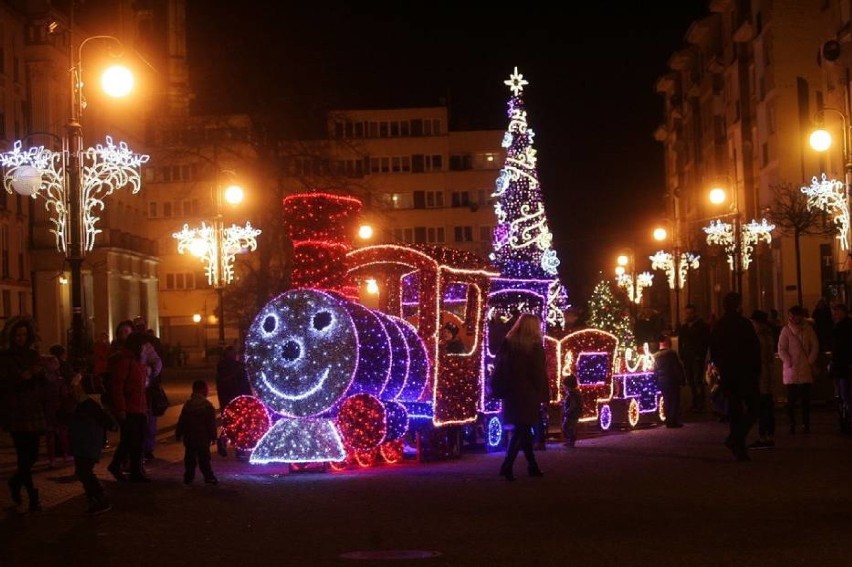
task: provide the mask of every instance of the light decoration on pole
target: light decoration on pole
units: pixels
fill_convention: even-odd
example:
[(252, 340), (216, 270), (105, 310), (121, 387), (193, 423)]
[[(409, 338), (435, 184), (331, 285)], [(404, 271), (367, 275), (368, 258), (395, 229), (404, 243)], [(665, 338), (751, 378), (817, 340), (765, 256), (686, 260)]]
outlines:
[(188, 252), (199, 257), (205, 264), (205, 271), (209, 284), (213, 286), (229, 285), (232, 281), (234, 276), (233, 264), (237, 254), (246, 251), (254, 251), (257, 247), (257, 236), (261, 235), (261, 230), (254, 228), (249, 221), (243, 226), (233, 225), (218, 232), (214, 227), (202, 222), (200, 227), (190, 228), (188, 224), (184, 225), (181, 231), (174, 233), (173, 237), (178, 241), (178, 252), (182, 254)]
[(491, 258), (505, 280), (549, 280), (553, 282), (548, 291), (546, 311), (541, 318), (551, 327), (561, 328), (564, 324), (563, 311), (568, 307), (567, 292), (557, 276), (560, 261), (552, 244), (553, 236), (549, 229), (540, 184), (538, 179), (536, 151), (534, 147), (534, 130), (528, 126), (527, 115), (523, 98), (524, 87), (530, 83), (515, 68), (509, 79), (504, 82), (509, 88), (512, 94), (508, 104), (509, 123), (501, 145), (506, 149), (506, 158), (492, 195), (495, 199), (494, 209), (498, 221), (493, 233)]
[(700, 256), (689, 252), (682, 252), (680, 255), (680, 262), (675, 262), (675, 254), (661, 250), (649, 257), (652, 263), (652, 269), (658, 270), (662, 270), (666, 273), (668, 285), (670, 289), (683, 289), (686, 284), (689, 269), (699, 269), (699, 264)]
[[(35, 198), (43, 195), (53, 228), (57, 249), (65, 254), (70, 267), (71, 332), (69, 354), (75, 364), (83, 359), (85, 325), (83, 309), (82, 266), (86, 253), (92, 250), (96, 236), (100, 231), (97, 227), (100, 214), (106, 206), (104, 199), (118, 189), (131, 185), (133, 193), (137, 193), (141, 185), (141, 166), (149, 160), (149, 156), (132, 152), (125, 143), (114, 144), (108, 135), (105, 143), (84, 149), (81, 119), (86, 105), (83, 86), (82, 58), (84, 47), (94, 40), (108, 41), (122, 50), (123, 46), (117, 38), (107, 35), (95, 35), (83, 39), (75, 49), (73, 43), (69, 50), (70, 96), (70, 117), (66, 123), (61, 152), (55, 152), (42, 146), (23, 150), (20, 141), (14, 143), (11, 151), (0, 154), (0, 163), (4, 170), (4, 186), (6, 190)], [(125, 69), (118, 73), (113, 66), (103, 78), (108, 96), (122, 96), (127, 95), (132, 87), (131, 74)]]
[[(69, 232), (72, 224), (69, 218), (75, 208), (71, 206), (66, 177), (67, 164), (63, 160), (64, 152), (55, 152), (42, 146), (22, 150), (22, 143), (16, 140), (11, 151), (0, 154), (0, 164), (4, 169), (4, 186), (8, 193), (14, 192), (35, 199), (42, 196), (45, 200), (45, 209), (49, 212), (57, 247), (60, 252), (69, 253), (69, 243), (74, 243), (74, 236)], [(134, 195), (141, 189), (141, 166), (149, 160), (149, 155), (134, 153), (123, 141), (116, 145), (111, 137), (107, 135), (105, 144), (98, 144), (83, 151), (81, 159), (83, 174), (81, 182), (81, 208), (83, 233), (82, 250), (87, 253), (93, 249), (96, 235), (102, 231), (97, 227), (101, 212), (106, 208), (104, 199), (116, 190), (129, 186)]]
[(810, 186), (801, 187), (801, 191), (807, 196), (807, 209), (817, 208), (832, 216), (833, 223), (839, 228), (837, 238), (840, 242), (841, 250), (849, 250), (849, 204), (846, 189), (846, 185), (843, 181), (828, 179), (824, 173), (820, 179), (813, 177)]
[(713, 221), (703, 229), (707, 235), (707, 243), (711, 245), (718, 245), (723, 247), (726, 252), (729, 266), (732, 270), (737, 271), (737, 260), (735, 256), (738, 247), (740, 251), (739, 264), (742, 270), (747, 270), (750, 265), (755, 246), (762, 241), (770, 245), (772, 238), (771, 233), (776, 225), (769, 223), (765, 218), (758, 222), (754, 220), (741, 226), (739, 236), (735, 232), (734, 225), (718, 219)]
[(653, 275), (649, 272), (642, 272), (637, 274), (625, 273), (617, 274), (616, 281), (619, 286), (624, 289), (629, 299), (637, 305), (641, 303), (644, 288), (650, 287), (653, 283)]

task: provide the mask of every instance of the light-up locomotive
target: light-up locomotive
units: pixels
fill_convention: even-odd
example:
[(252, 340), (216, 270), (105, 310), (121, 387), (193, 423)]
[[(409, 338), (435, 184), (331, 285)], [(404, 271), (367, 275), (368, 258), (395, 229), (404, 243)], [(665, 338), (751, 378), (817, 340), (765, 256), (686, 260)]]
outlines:
[[(251, 439), (242, 445), (251, 451), (251, 463), (324, 463), (335, 469), (353, 465), (370, 466), (379, 460), (390, 463), (401, 460), (406, 445), (422, 450), (421, 440), (465, 428), (481, 431), (488, 449), (500, 448), (504, 442), (499, 400), (490, 397), (487, 386), (490, 339), (501, 336), (501, 322), (489, 305), (489, 291), (497, 274), (484, 261), (471, 254), (443, 247), (380, 245), (351, 250), (347, 255), (348, 275), (358, 281), (375, 279), (385, 292), (372, 309), (335, 291), (300, 288), (289, 290), (266, 304), (251, 322), (245, 345), (245, 359), (254, 395), (252, 403), (239, 398), (233, 402), (253, 411), (256, 434), (248, 437), (231, 424), (246, 422), (226, 407), (226, 435)], [(652, 367), (652, 358), (646, 353), (626, 361), (618, 359), (618, 341), (613, 335), (597, 329), (586, 329), (559, 338), (545, 336), (552, 405), (561, 404), (561, 380), (570, 372), (577, 376), (586, 401), (582, 421), (596, 422), (604, 431), (614, 426), (634, 427), (644, 420), (662, 418), (663, 410)], [(448, 353), (439, 342), (440, 328), (451, 321), (463, 332), (464, 353)], [(452, 436), (443, 439), (452, 444)]]

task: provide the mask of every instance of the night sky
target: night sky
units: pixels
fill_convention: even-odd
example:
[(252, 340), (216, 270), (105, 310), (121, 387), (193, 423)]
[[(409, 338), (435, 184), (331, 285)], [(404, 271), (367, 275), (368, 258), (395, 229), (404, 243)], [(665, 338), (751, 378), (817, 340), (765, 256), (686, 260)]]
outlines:
[(326, 111), (334, 109), (449, 105), (452, 129), (505, 129), (509, 91), (503, 83), (515, 65), (530, 83), (524, 92), (530, 126), (536, 131), (538, 169), (556, 249), (563, 264), (559, 269), (573, 303), (583, 304), (602, 271), (611, 276), (614, 256), (622, 246), (647, 247), (651, 229), (664, 216), (663, 201), (664, 178), (662, 145), (653, 139), (653, 131), (662, 121), (662, 97), (655, 92), (655, 81), (667, 71), (667, 59), (681, 46), (690, 23), (708, 14), (706, 0), (584, 3), (580, 11), (565, 3), (529, 2), (528, 11), (507, 12), (498, 4), (472, 3), (364, 3), (367, 7), (339, 1), (283, 2), (271, 8), (252, 2), (188, 0), (187, 17), (190, 70), (198, 112), (274, 112), (288, 137), (321, 137)]

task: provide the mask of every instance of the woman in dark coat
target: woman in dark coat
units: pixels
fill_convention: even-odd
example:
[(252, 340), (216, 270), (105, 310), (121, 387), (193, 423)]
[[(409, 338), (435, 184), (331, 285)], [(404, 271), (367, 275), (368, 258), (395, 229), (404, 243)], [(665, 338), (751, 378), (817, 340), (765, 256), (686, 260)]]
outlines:
[(40, 439), (47, 429), (47, 421), (44, 408), (46, 384), (38, 353), (35, 349), (36, 333), (32, 323), (22, 319), (10, 325), (8, 334), (9, 344), (0, 357), (0, 421), (11, 435), (15, 446), (17, 465), (16, 471), (7, 483), (18, 512), (24, 512), (21, 490), (25, 489), (28, 496), (29, 511), (41, 511), (39, 493), (33, 484), (32, 468), (38, 458)]
[(508, 480), (514, 480), (512, 468), (519, 451), (523, 451), (526, 459), (530, 476), (539, 477), (543, 475), (537, 464), (533, 449), (533, 427), (539, 421), (541, 404), (547, 402), (549, 398), (540, 320), (536, 316), (529, 314), (522, 314), (507, 334), (498, 354), (496, 374), (504, 372), (508, 380), (503, 396), (503, 413), (504, 423), (513, 425), (514, 429), (500, 473)]

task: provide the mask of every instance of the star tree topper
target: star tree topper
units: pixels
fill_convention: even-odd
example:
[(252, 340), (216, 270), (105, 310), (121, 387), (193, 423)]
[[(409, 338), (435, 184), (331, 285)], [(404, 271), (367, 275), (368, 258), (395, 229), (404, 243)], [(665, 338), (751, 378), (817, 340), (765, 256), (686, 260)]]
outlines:
[(510, 88), (514, 96), (518, 96), (523, 89), (524, 86), (529, 84), (529, 82), (523, 78), (523, 74), (518, 73), (516, 65), (512, 74), (509, 79), (503, 82)]

